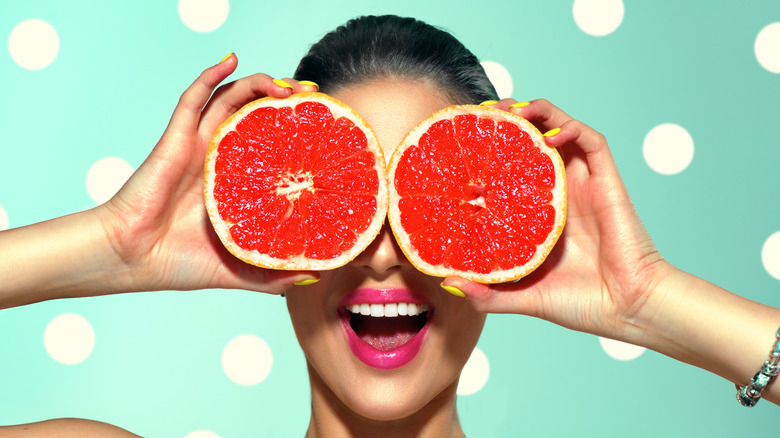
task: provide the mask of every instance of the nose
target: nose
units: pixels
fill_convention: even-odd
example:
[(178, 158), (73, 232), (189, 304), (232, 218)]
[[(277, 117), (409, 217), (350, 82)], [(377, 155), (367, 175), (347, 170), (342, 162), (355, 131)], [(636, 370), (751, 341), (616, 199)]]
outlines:
[(395, 270), (412, 266), (396, 242), (388, 222), (386, 221), (378, 235), (370, 245), (350, 263), (354, 266), (373, 271), (380, 274), (389, 273)]

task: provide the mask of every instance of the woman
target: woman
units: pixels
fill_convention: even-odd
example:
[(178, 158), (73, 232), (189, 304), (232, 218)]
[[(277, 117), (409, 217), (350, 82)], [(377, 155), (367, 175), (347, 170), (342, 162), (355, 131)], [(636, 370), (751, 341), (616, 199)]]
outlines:
[[(420, 437), (463, 436), (455, 407), (457, 379), (479, 337), (487, 313), (514, 313), (539, 317), (569, 328), (637, 344), (710, 371), (744, 386), (767, 358), (780, 322), (780, 311), (742, 298), (673, 267), (660, 256), (637, 217), (603, 136), (544, 100), (519, 103), (510, 99), (487, 103), (525, 117), (550, 134), (545, 141), (562, 152), (567, 169), (569, 219), (560, 241), (548, 260), (530, 276), (516, 283), (486, 286), (456, 278), (438, 279), (419, 274), (405, 259), (386, 226), (371, 246), (346, 267), (324, 272), (288, 272), (264, 270), (243, 264), (225, 251), (212, 231), (202, 203), (202, 165), (208, 140), (219, 123), (244, 104), (263, 95), (281, 97), (318, 88), (350, 105), (372, 125), (387, 153), (411, 127), (433, 111), (457, 103), (479, 103), (497, 98), (476, 58), (448, 34), (414, 20), (395, 17), (363, 17), (335, 30), (312, 48), (292, 77), (280, 82), (260, 73), (215, 89), (237, 66), (234, 54), (206, 70), (182, 95), (164, 135), (142, 166), (111, 201), (92, 210), (0, 233), (1, 281), (0, 308), (58, 298), (150, 290), (236, 288), (286, 295), (291, 318), (307, 361), (312, 392), (312, 412), (307, 436), (416, 436)], [(365, 302), (373, 304), (411, 303), (429, 308), (408, 338), (391, 340), (402, 355), (389, 355), (365, 343), (376, 323), (348, 313), (345, 306)], [(102, 423), (68, 419), (0, 429), (4, 436), (72, 436), (134, 436), (128, 432)], [(36, 250), (45, 244), (51, 254), (67, 251), (74, 256), (53, 263)], [(773, 385), (764, 390), (763, 398), (780, 403), (780, 387)]]

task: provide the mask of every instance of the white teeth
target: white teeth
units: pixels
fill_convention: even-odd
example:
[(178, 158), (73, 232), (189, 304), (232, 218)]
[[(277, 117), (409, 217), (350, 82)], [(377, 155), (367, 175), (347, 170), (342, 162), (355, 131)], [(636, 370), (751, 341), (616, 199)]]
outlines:
[(346, 310), (352, 313), (375, 317), (415, 316), (428, 311), (430, 306), (427, 304), (405, 303), (376, 304), (370, 304), (366, 303), (347, 305)]
[(394, 303), (390, 303), (392, 304), (386, 304), (384, 307), (384, 316), (389, 317), (394, 317), (398, 316), (398, 304)]

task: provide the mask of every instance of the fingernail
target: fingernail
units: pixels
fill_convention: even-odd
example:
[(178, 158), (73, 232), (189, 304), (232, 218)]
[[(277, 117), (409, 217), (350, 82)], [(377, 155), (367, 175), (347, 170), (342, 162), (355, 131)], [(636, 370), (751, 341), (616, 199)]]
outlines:
[(519, 102), (512, 104), (508, 107), (513, 108), (519, 108), (524, 107), (530, 105), (530, 102)]
[(221, 63), (227, 60), (235, 54), (236, 53), (232, 52), (231, 53), (224, 57), (219, 63)]
[(294, 285), (300, 286), (304, 286), (309, 285), (316, 283), (321, 280), (318, 278), (312, 278), (308, 279), (300, 280), (294, 283)]
[(494, 100), (487, 100), (489, 101), (485, 101), (479, 104), (481, 106), (494, 105), (498, 103), (498, 101)]
[(544, 137), (549, 137), (553, 136), (557, 134), (561, 131), (561, 128), (555, 128), (551, 130), (550, 130), (543, 134)]
[(297, 83), (304, 85), (308, 85), (317, 87), (319, 90), (319, 85), (312, 81), (304, 80), (300, 81)]
[(285, 81), (280, 79), (273, 79), (273, 82), (277, 85), (284, 88), (290, 88), (292, 89), (293, 87)]
[(466, 297), (465, 293), (464, 293), (459, 289), (455, 287), (441, 284), (441, 288), (453, 295), (461, 298)]

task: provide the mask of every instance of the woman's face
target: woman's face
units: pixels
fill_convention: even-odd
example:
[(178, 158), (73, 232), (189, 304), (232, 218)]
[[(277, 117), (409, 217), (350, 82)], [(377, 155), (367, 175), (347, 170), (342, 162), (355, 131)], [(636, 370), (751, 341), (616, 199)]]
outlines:
[[(458, 377), (481, 333), (486, 317), (477, 312), (463, 299), (449, 294), (440, 288), (441, 279), (422, 274), (409, 263), (395, 242), (389, 227), (386, 223), (378, 237), (364, 252), (349, 264), (336, 270), (321, 272), (321, 282), (294, 288), (287, 293), (287, 304), (296, 334), (307, 359), (315, 406), (320, 401), (332, 405), (344, 404), (351, 411), (363, 417), (376, 420), (390, 420), (404, 418), (455, 396)], [(426, 84), (383, 79), (349, 87), (332, 94), (363, 116), (375, 131), (387, 158), (406, 133), (429, 114), (450, 104), (443, 94)], [(377, 316), (354, 314), (361, 306), (370, 312), (397, 314), (422, 312), (414, 316)]]

